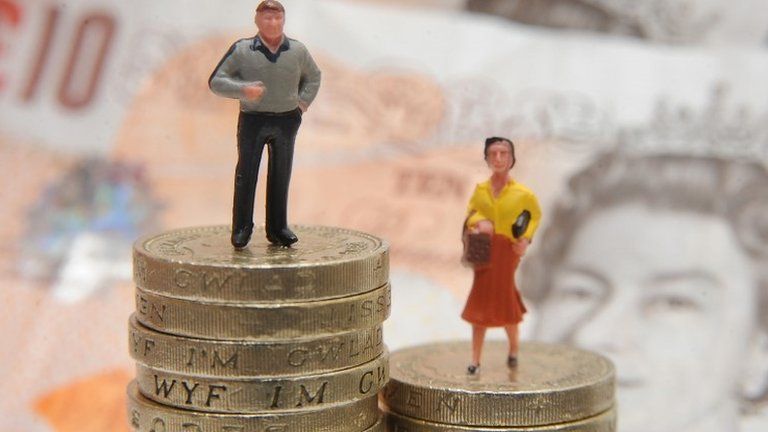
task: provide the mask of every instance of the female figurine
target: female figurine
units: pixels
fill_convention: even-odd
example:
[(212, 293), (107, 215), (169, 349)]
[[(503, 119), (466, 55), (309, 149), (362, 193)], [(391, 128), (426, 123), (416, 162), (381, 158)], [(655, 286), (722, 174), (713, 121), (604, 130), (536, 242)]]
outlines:
[(512, 179), (509, 173), (516, 162), (513, 143), (507, 138), (492, 137), (485, 140), (484, 153), (486, 162), (492, 173), (490, 179), (477, 185), (469, 203), (466, 229), (473, 234), (484, 234), (490, 237), (490, 256), (487, 263), (474, 265), (474, 282), (461, 318), (472, 324), (472, 362), (468, 368), (468, 374), (474, 374), (478, 371), (485, 334), (488, 327), (504, 327), (509, 339), (508, 366), (516, 367), (519, 341), (519, 325), (526, 310), (515, 284), (515, 272), (539, 224), (541, 212), (536, 196), (528, 188)]

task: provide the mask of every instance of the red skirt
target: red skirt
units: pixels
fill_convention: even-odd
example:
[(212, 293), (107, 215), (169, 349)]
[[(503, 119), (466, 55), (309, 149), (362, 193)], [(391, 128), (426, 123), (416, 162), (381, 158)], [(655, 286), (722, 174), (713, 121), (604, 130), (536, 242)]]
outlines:
[(521, 321), (526, 310), (515, 283), (515, 273), (521, 257), (514, 252), (512, 240), (502, 235), (495, 234), (492, 238), (490, 264), (474, 269), (474, 281), (462, 315), (463, 319), (474, 325), (486, 327), (497, 327), (517, 324)]

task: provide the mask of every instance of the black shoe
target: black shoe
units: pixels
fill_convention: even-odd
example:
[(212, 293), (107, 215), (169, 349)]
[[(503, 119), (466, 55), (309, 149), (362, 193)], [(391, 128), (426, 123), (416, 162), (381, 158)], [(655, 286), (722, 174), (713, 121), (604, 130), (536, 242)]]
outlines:
[(241, 249), (245, 247), (248, 243), (251, 237), (252, 233), (252, 226), (247, 228), (243, 228), (237, 229), (232, 232), (231, 238), (231, 242), (235, 249)]
[(507, 359), (507, 363), (508, 367), (513, 368), (517, 366), (518, 364), (518, 360), (516, 356), (509, 355)]
[(480, 365), (478, 364), (470, 364), (467, 368), (467, 372), (469, 375), (473, 375), (477, 373), (479, 371)]
[(298, 241), (297, 237), (288, 227), (283, 229), (275, 232), (267, 231), (267, 238), (270, 243), (281, 246), (287, 247)]

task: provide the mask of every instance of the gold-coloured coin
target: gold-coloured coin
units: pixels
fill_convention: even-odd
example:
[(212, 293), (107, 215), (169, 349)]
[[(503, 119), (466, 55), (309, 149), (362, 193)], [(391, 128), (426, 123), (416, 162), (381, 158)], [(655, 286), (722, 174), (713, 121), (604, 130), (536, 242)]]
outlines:
[(539, 343), (522, 343), (519, 355), (519, 364), (512, 368), (506, 366), (507, 344), (501, 341), (487, 342), (483, 350), (482, 366), (477, 374), (469, 375), (466, 370), (471, 358), (471, 345), (469, 341), (439, 343), (409, 348), (393, 353), (391, 357), (391, 379), (383, 393), (383, 399), (391, 411), (407, 416), (432, 422), (471, 426), (539, 426), (571, 422), (592, 417), (609, 409), (614, 403), (614, 367), (608, 359), (593, 353), (569, 347)]
[(136, 289), (136, 318), (143, 325), (160, 332), (205, 339), (228, 340), (271, 340), (316, 337), (369, 328), (379, 325), (389, 316), (391, 304), (391, 292), (389, 284), (365, 293), (336, 299), (299, 303), (208, 303), (167, 297)]
[(287, 377), (229, 378), (201, 377), (169, 372), (137, 364), (137, 382), (142, 395), (161, 404), (182, 408), (208, 412), (231, 413), (256, 413), (306, 409), (314, 409), (335, 404), (346, 403), (375, 395), (388, 379), (388, 357), (386, 353), (371, 362), (343, 370), (316, 375)]
[(304, 432), (308, 431), (327, 432), (359, 432), (380, 423), (380, 412), (377, 405), (377, 397), (373, 396), (345, 404), (330, 405), (320, 409), (278, 413), (254, 414), (212, 414), (180, 409), (156, 403), (144, 397), (139, 393), (136, 383), (132, 382), (128, 388), (128, 420), (133, 432), (261, 432), (265, 431), (286, 432)]
[(374, 425), (364, 431), (365, 432), (386, 432), (387, 430), (386, 423), (384, 418), (383, 416), (379, 418), (379, 419)]
[[(230, 229), (225, 226), (210, 226), (175, 230), (139, 239), (134, 245), (134, 279), (137, 286), (147, 291), (171, 297), (212, 302), (280, 302), (311, 301), (341, 297), (363, 293), (384, 285), (388, 281), (389, 265), (388, 244), (380, 239), (364, 233), (345, 229), (316, 226), (292, 226), (300, 241), (288, 248), (271, 245), (260, 235), (254, 235), (248, 247), (242, 250), (235, 250), (230, 243)], [(258, 233), (264, 228), (255, 227), (253, 232)]]
[(286, 340), (282, 341), (222, 341), (188, 338), (158, 332), (142, 326), (133, 315), (129, 322), (129, 351), (133, 359), (147, 366), (186, 374), (223, 377), (284, 376), (315, 374), (352, 367), (371, 361), (381, 355), (384, 349), (381, 324), (367, 329), (319, 338)]
[(609, 409), (608, 411), (586, 419), (573, 422), (542, 426), (500, 427), (487, 427), (452, 425), (448, 424), (429, 422), (390, 412), (385, 414), (387, 428), (392, 432), (616, 432), (616, 409)]

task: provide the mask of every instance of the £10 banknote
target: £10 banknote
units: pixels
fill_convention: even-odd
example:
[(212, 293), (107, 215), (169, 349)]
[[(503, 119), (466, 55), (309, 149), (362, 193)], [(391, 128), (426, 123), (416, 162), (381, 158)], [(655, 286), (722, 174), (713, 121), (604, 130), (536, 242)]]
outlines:
[[(765, 160), (768, 59), (762, 49), (670, 47), (600, 35), (554, 32), (456, 11), (389, 7), (358, 2), (286, 0), (286, 34), (305, 43), (323, 72), (320, 94), (305, 115), (297, 143), (289, 204), (291, 222), (340, 226), (374, 233), (391, 243), (392, 318), (385, 324), (387, 344), (393, 348), (431, 340), (469, 336), (469, 326), (458, 317), (472, 280), (472, 271), (460, 265), (462, 224), (473, 187), (488, 177), (481, 144), (487, 136), (509, 136), (515, 142), (518, 162), (511, 175), (538, 193), (544, 212), (542, 230), (557, 222), (554, 210), (573, 197), (569, 184), (599, 155), (622, 147), (634, 154), (696, 155), (724, 160)], [(15, 393), (0, 404), (2, 430), (49, 431), (127, 431), (124, 388), (133, 373), (125, 342), (126, 320), (133, 308), (130, 245), (138, 235), (169, 228), (229, 222), (236, 152), (237, 102), (215, 97), (206, 86), (209, 74), (234, 41), (255, 35), (253, 0), (225, 2), (68, 0), (63, 2), (0, 0), (0, 203), (0, 282), (6, 306), (0, 322), (5, 341), (0, 351), (6, 384)], [(537, 330), (547, 303), (534, 303), (523, 328), (524, 336), (575, 341), (557, 331)], [(613, 257), (632, 256), (626, 243), (598, 235), (595, 240)], [(648, 392), (619, 405), (621, 419), (655, 393)], [(701, 267), (706, 253), (689, 245), (680, 253)], [(550, 243), (536, 239), (530, 248), (531, 262)], [(743, 335), (758, 325), (756, 318), (735, 331)], [(262, 180), (256, 198), (258, 209), (265, 203)], [(675, 363), (662, 358), (654, 367), (660, 371)], [(729, 406), (742, 405), (747, 396), (728, 399)], [(632, 360), (618, 370), (634, 370), (642, 367)], [(747, 392), (760, 401), (760, 384)], [(644, 166), (646, 177), (656, 174), (652, 163)], [(619, 212), (619, 225), (630, 223), (629, 216)], [(522, 283), (523, 297), (535, 295)], [(695, 190), (711, 187), (701, 179)]]

